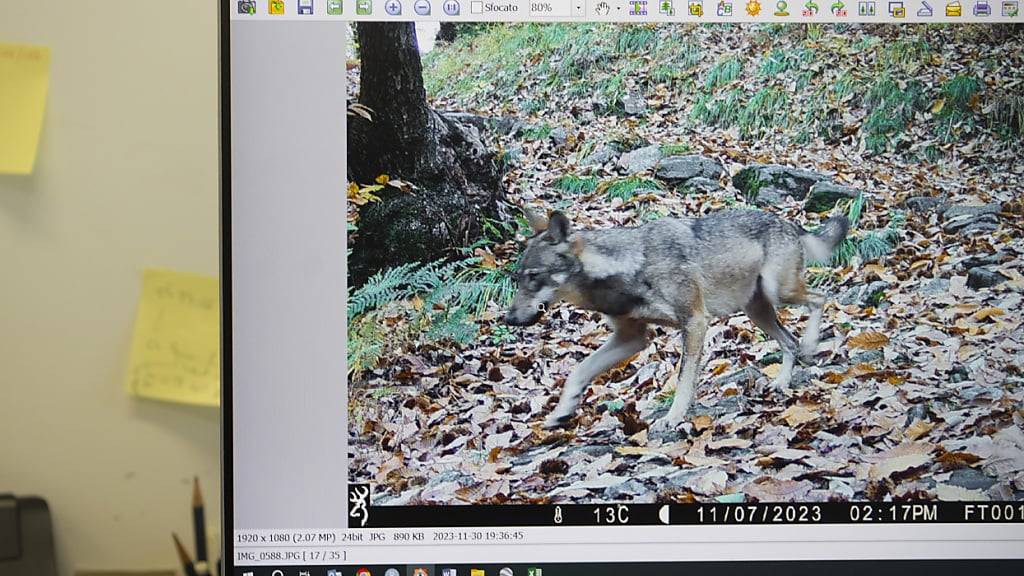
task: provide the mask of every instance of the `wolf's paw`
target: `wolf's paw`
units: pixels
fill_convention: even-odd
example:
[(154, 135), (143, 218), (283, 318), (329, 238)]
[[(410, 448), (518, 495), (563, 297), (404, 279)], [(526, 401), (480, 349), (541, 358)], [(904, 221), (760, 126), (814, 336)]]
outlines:
[(814, 345), (802, 344), (797, 357), (799, 361), (807, 365), (816, 365), (817, 342)]
[(552, 412), (545, 420), (543, 426), (546, 429), (558, 429), (566, 427), (574, 418), (574, 413), (562, 413)]
[(685, 418), (681, 416), (667, 415), (653, 422), (648, 431), (649, 435), (653, 437), (663, 437), (675, 434), (681, 425), (685, 422)]

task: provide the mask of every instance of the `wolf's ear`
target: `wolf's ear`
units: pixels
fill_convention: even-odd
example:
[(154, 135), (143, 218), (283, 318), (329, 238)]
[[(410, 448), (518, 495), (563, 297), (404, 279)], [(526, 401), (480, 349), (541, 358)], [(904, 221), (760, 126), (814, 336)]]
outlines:
[(548, 234), (552, 243), (564, 243), (571, 233), (571, 224), (568, 218), (560, 211), (555, 211), (550, 214), (548, 229)]
[(549, 225), (549, 220), (542, 214), (533, 210), (528, 207), (524, 207), (523, 214), (534, 233), (539, 233), (548, 229)]

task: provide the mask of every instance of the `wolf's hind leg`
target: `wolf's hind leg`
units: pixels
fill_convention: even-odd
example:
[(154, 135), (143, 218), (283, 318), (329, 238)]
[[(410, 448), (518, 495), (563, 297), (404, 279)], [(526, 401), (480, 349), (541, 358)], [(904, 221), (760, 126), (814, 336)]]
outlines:
[(683, 330), (683, 342), (684, 362), (672, 405), (664, 420), (671, 428), (681, 423), (689, 410), (693, 398), (697, 375), (700, 367), (704, 340), (708, 325), (707, 317), (702, 313), (696, 313), (689, 318)]
[(812, 359), (816, 353), (820, 335), (820, 329), (825, 298), (820, 293), (807, 291), (806, 296), (806, 303), (810, 310), (810, 316), (800, 343), (800, 352), (802, 357), (806, 359)]
[(770, 302), (759, 289), (745, 308), (745, 312), (754, 324), (779, 343), (783, 356), (782, 366), (778, 374), (772, 383), (773, 387), (780, 390), (788, 387), (790, 382), (799, 345), (794, 335), (779, 323), (777, 313), (771, 302)]
[(558, 403), (545, 422), (545, 428), (555, 428), (563, 425), (571, 419), (587, 387), (594, 378), (643, 350), (648, 344), (646, 324), (625, 318), (611, 318), (610, 321), (614, 328), (614, 333), (602, 346), (577, 366), (566, 380)]

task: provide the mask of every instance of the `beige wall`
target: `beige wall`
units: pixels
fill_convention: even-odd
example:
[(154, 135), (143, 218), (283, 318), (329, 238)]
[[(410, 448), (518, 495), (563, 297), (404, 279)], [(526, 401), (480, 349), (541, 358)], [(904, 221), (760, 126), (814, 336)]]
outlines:
[(170, 568), (176, 565), (169, 532), (190, 536), (190, 477), (197, 473), (206, 488), (209, 525), (219, 526), (219, 459), (217, 411), (128, 398), (121, 389), (142, 268), (153, 266), (215, 274), (218, 266), (218, 220), (217, 33), (216, 2), (209, 0), (0, 1), (0, 41), (48, 45), (52, 50), (51, 82), (36, 171), (31, 177), (0, 176), (0, 441), (0, 491), (43, 495), (51, 505), (62, 574), (97, 568)]

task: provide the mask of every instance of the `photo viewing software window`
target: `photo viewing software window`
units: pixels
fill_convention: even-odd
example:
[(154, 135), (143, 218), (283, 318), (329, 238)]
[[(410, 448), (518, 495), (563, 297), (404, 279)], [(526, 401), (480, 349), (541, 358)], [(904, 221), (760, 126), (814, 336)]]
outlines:
[(224, 406), (226, 565), (233, 576), (486, 576), (875, 571), (890, 560), (904, 573), (1014, 572), (1024, 556), (1024, 28), (1018, 0), (788, 1), (438, 0), (234, 0), (222, 3)]

